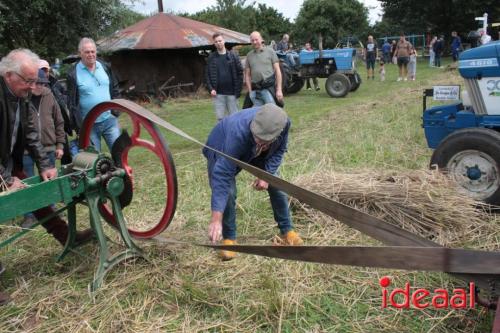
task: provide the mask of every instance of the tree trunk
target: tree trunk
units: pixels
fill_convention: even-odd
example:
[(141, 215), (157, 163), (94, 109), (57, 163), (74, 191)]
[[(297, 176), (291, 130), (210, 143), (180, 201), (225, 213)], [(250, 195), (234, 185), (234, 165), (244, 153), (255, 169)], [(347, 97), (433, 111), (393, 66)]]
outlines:
[(319, 54), (319, 58), (321, 59), (323, 55), (323, 38), (321, 32), (318, 35), (318, 40)]

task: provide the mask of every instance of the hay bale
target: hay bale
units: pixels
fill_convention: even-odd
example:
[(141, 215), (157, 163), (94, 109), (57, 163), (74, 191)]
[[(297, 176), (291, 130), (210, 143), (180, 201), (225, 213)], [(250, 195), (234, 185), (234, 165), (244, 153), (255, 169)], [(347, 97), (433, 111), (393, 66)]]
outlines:
[[(498, 222), (495, 215), (490, 213), (490, 207), (474, 200), (460, 193), (447, 177), (436, 171), (383, 172), (367, 170), (349, 174), (345, 173), (325, 172), (306, 175), (297, 178), (293, 183), (372, 215), (443, 245), (455, 247), (469, 247), (481, 249), (498, 249), (500, 241)], [(293, 199), (292, 203), (300, 207), (309, 219), (317, 222), (325, 218), (323, 214)]]

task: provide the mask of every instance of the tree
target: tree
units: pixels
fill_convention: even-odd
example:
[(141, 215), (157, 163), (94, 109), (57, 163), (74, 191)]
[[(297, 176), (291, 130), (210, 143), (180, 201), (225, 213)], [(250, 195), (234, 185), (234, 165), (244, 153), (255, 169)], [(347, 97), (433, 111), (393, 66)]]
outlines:
[(288, 19), (276, 9), (263, 4), (256, 5), (254, 1), (247, 5), (245, 0), (217, 0), (217, 4), (204, 10), (191, 15), (186, 14), (182, 15), (190, 18), (240, 32), (249, 34), (255, 30), (259, 31), (266, 40), (277, 39), (283, 34), (290, 31), (292, 25)]
[(336, 43), (344, 37), (351, 36), (356, 36), (360, 37), (366, 34), (368, 30), (368, 9), (362, 4), (355, 0), (305, 0), (300, 10), (295, 24), (294, 35), (301, 40), (317, 42), (321, 45), (324, 44), (330, 47), (334, 47)]
[(80, 38), (86, 36), (97, 39), (105, 34), (135, 22), (143, 16), (130, 10), (118, 0), (32, 0), (28, 1), (10, 0), (0, 0), (0, 53), (5, 53), (13, 49), (21, 47), (28, 48), (44, 57), (51, 58), (59, 57), (75, 52)]
[(464, 37), (469, 31), (478, 29), (478, 22), (474, 20), (475, 17), (482, 16), (484, 12), (488, 12), (490, 21), (500, 21), (500, 7), (497, 0), (448, 0), (444, 1), (424, 0), (419, 1), (403, 0), (380, 0), (384, 13), (380, 28), (391, 30), (383, 34), (392, 34), (401, 32), (410, 33), (420, 33), (441, 34), (449, 38), (452, 31), (456, 31)]

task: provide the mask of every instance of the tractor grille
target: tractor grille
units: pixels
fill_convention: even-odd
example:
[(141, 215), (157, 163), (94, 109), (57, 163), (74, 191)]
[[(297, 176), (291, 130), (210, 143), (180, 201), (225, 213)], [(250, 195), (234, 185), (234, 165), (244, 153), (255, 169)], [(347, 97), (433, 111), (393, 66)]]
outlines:
[(476, 79), (465, 79), (465, 85), (469, 93), (469, 98), (470, 96), (472, 106), (474, 110), (474, 113), (480, 115), (478, 114), (486, 115), (487, 113), (486, 107), (484, 103), (483, 97)]

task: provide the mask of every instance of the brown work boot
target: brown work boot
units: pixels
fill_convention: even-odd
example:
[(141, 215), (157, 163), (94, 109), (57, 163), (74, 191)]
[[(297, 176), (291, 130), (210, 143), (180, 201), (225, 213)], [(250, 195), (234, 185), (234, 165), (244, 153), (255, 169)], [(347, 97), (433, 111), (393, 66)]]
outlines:
[[(224, 250), (220, 250), (219, 253), (220, 258), (224, 261), (228, 261), (231, 260), (236, 257), (236, 252), (232, 251)], [(222, 245), (237, 245), (236, 240), (226, 239), (225, 238), (222, 242)]]
[(275, 245), (296, 246), (298, 246), (303, 245), (303, 241), (300, 237), (295, 231), (291, 230), (283, 234), (281, 234), (277, 236), (275, 241)]
[(95, 235), (93, 230), (90, 228), (80, 231), (77, 231), (75, 237), (75, 241), (76, 245), (79, 245), (87, 242), (93, 239)]
[[(68, 236), (68, 226), (66, 222), (58, 216), (55, 216), (49, 220), (42, 225), (47, 231), (47, 233), (52, 234), (55, 239), (62, 245), (65, 246)], [(93, 238), (94, 234), (92, 229), (87, 229), (82, 231), (77, 232), (75, 236), (75, 243), (78, 245), (86, 242)], [(51, 207), (44, 207), (34, 212), (35, 216), (39, 220), (53, 213), (54, 209)]]

